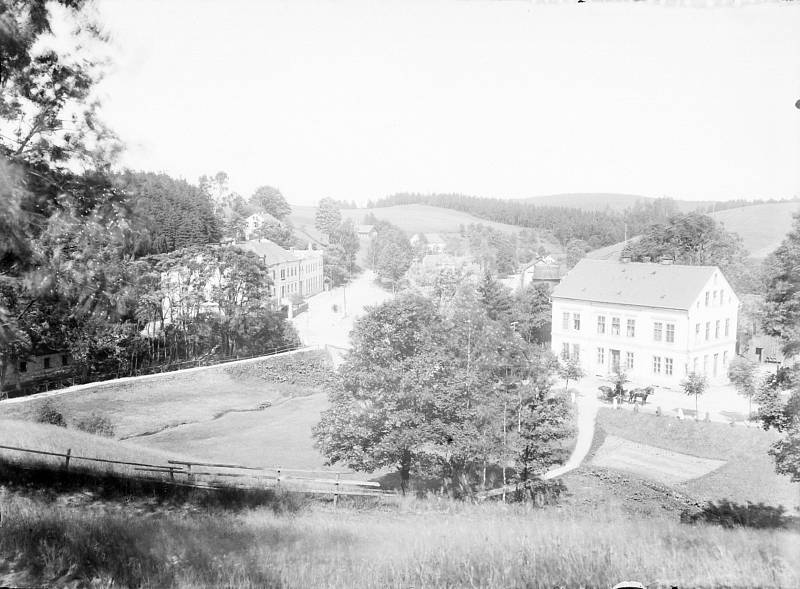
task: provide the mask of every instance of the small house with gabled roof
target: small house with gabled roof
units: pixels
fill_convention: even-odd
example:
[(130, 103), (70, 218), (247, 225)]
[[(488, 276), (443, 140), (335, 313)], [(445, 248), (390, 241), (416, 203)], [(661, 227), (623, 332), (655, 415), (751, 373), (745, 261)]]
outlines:
[(639, 382), (647, 384), (677, 384), (691, 372), (705, 374), (713, 384), (727, 381), (727, 368), (735, 353), (739, 299), (718, 267), (677, 265), (667, 261), (660, 263), (638, 263), (583, 259), (563, 277), (552, 293), (552, 350), (562, 358), (577, 358), (587, 374), (606, 375), (620, 371)]

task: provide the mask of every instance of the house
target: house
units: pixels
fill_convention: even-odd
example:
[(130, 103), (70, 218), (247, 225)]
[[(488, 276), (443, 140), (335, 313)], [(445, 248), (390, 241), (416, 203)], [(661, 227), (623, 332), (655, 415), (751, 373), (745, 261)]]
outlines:
[(554, 286), (559, 283), (561, 279), (566, 273), (566, 267), (558, 263), (555, 259), (549, 256), (539, 258), (525, 267), (520, 274), (519, 287), (521, 289), (526, 287), (531, 284), (546, 283)]
[(303, 298), (311, 296), (324, 290), (323, 268), (323, 256), (321, 251), (313, 249), (310, 243), (307, 250), (286, 250), (273, 242), (266, 239), (258, 239), (235, 244), (240, 248), (254, 253), (262, 259), (266, 265), (273, 281), (273, 289), (272, 296), (281, 305), (289, 304), (291, 295), (296, 295)]
[(244, 223), (244, 229), (245, 239), (249, 240), (253, 238), (260, 227), (271, 224), (283, 224), (278, 219), (269, 213), (259, 212), (260, 213), (255, 213), (245, 218)]
[(588, 374), (606, 375), (621, 370), (636, 381), (648, 384), (676, 385), (691, 372), (704, 373), (712, 384), (727, 381), (727, 368), (735, 353), (739, 299), (718, 267), (674, 265), (667, 261), (660, 263), (638, 263), (583, 259), (565, 276), (552, 292), (552, 350), (563, 358), (576, 358)]
[(8, 365), (3, 384), (3, 390), (11, 391), (18, 387), (29, 387), (56, 378), (65, 378), (73, 373), (73, 359), (68, 352), (44, 347), (35, 349), (30, 355)]
[(426, 244), (426, 251), (430, 254), (441, 254), (445, 251), (447, 244), (440, 234), (436, 233), (416, 233), (409, 240), (412, 246), (416, 246), (421, 242)]
[(361, 238), (369, 239), (373, 238), (377, 235), (377, 231), (373, 225), (365, 224), (367, 225), (356, 225), (356, 232), (358, 237)]

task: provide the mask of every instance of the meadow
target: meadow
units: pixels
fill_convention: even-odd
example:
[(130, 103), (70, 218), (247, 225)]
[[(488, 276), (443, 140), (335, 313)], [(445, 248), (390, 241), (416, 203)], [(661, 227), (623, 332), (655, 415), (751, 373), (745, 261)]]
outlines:
[(781, 505), (790, 510), (800, 508), (800, 484), (790, 482), (789, 477), (775, 474), (773, 461), (767, 454), (768, 447), (779, 436), (774, 431), (767, 432), (755, 427), (733, 426), (721, 423), (684, 420), (619, 410), (602, 409), (598, 412), (597, 423), (602, 433), (662, 449), (710, 460), (725, 461), (722, 465), (697, 478), (674, 484), (675, 489), (703, 500), (718, 500), (726, 498), (739, 503), (752, 502), (776, 506)]
[(61, 584), (86, 579), (98, 586), (188, 587), (201, 586), (256, 587), (382, 587), (609, 587), (623, 579), (639, 580), (651, 587), (796, 587), (800, 582), (800, 561), (796, 558), (800, 535), (787, 530), (724, 529), (707, 525), (686, 525), (668, 517), (634, 518), (611, 505), (602, 510), (531, 509), (520, 505), (455, 503), (445, 499), (407, 499), (380, 506), (308, 503), (287, 511), (267, 507), (191, 514), (154, 512), (137, 516), (53, 505), (34, 498), (4, 495), (3, 500), (3, 533), (0, 537), (0, 584)]

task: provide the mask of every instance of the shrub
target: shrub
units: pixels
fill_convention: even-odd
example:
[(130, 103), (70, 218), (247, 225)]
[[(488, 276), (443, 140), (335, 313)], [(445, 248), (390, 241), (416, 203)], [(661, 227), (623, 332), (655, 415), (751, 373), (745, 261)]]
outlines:
[(82, 418), (75, 424), (76, 428), (87, 433), (109, 437), (113, 437), (115, 434), (114, 426), (108, 418), (94, 412), (89, 415)]
[(44, 423), (66, 428), (67, 425), (63, 415), (48, 399), (40, 406), (35, 420), (40, 423)]

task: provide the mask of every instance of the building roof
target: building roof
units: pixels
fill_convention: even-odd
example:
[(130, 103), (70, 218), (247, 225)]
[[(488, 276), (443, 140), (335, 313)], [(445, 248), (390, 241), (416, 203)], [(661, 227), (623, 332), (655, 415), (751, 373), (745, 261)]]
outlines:
[(424, 235), (426, 239), (428, 244), (435, 244), (433, 243), (442, 244), (446, 244), (445, 240), (442, 238), (440, 234), (436, 233), (425, 233)]
[(263, 239), (251, 240), (235, 244), (235, 246), (247, 251), (251, 251), (260, 257), (264, 258), (267, 265), (285, 262), (297, 261), (299, 258), (292, 252), (286, 250), (271, 241)]
[(583, 259), (569, 272), (553, 290), (551, 297), (598, 302), (676, 309), (689, 309), (711, 277), (718, 268), (711, 266), (694, 266), (653, 263), (626, 263), (601, 260)]
[(366, 225), (357, 225), (356, 228), (356, 232), (360, 234), (365, 233), (369, 233), (373, 231), (374, 229), (374, 225), (370, 225), (368, 224)]

